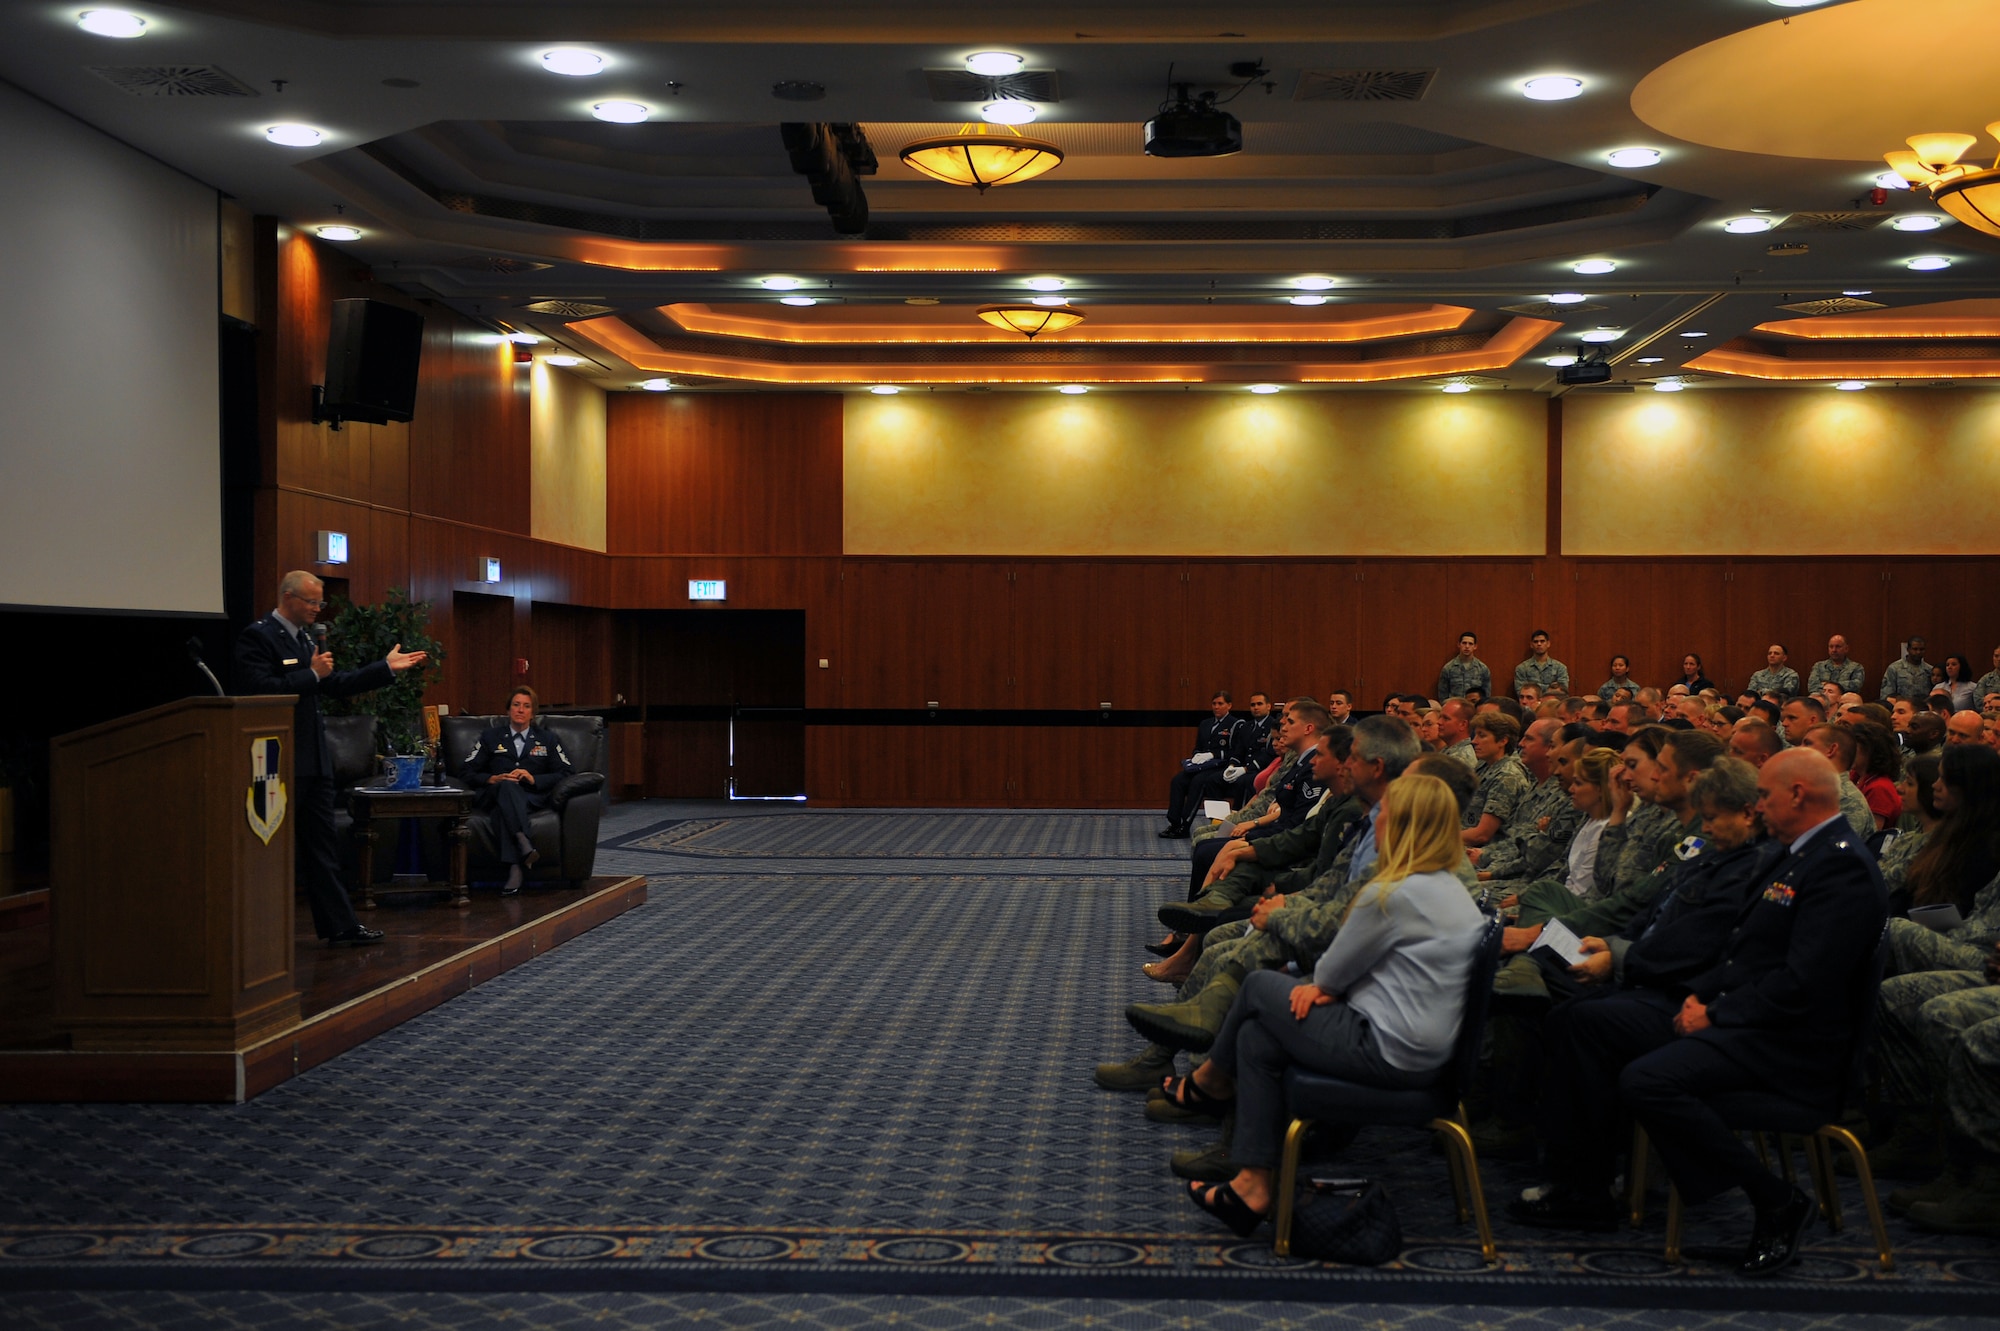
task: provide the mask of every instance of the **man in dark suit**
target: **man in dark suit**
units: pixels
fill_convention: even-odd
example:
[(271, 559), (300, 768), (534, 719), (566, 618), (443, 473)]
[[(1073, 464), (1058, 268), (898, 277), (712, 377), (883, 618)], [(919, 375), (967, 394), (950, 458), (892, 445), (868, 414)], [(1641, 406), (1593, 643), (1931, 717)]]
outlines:
[(500, 859), (508, 865), (508, 876), (501, 895), (517, 894), (526, 872), (540, 858), (529, 836), (530, 814), (548, 806), (554, 787), (574, 770), (555, 735), (533, 724), (538, 700), (533, 690), (525, 685), (515, 688), (509, 699), (507, 723), (485, 729), (462, 769), (466, 782), (481, 789), (479, 806), (491, 812), (496, 822), (496, 843)]
[(1231, 746), (1241, 722), (1231, 714), (1232, 702), (1228, 692), (1219, 691), (1211, 698), (1211, 717), (1200, 724), (1191, 756), (1172, 778), (1167, 815), (1168, 826), (1158, 834), (1163, 838), (1187, 839), (1193, 819), (1201, 807), (1192, 802), (1192, 788), (1197, 777), (1212, 769), (1219, 770), (1228, 763)]
[[(1619, 1097), (1647, 1130), (1686, 1202), (1698, 1202), (1733, 1188), (1743, 1188), (1755, 1208), (1754, 1232), (1738, 1271), (1747, 1276), (1770, 1275), (1795, 1261), (1814, 1205), (1802, 1191), (1768, 1172), (1710, 1106), (1708, 1098), (1733, 1091), (1768, 1090), (1836, 1113), (1854, 1037), (1852, 988), (1862, 982), (1886, 916), (1886, 894), (1872, 859), (1839, 814), (1838, 772), (1817, 752), (1803, 748), (1780, 753), (1758, 771), (1758, 812), (1767, 832), (1788, 849), (1745, 899), (1710, 964), (1681, 981), (1678, 1006), (1661, 990), (1648, 1003), (1580, 1002), (1564, 1009), (1570, 1046), (1617, 1081)], [(1509, 1207), (1517, 1220), (1554, 1227), (1602, 1227), (1607, 1209), (1603, 1188), (1573, 1176), (1539, 1200)]]
[(340, 859), (335, 830), (333, 776), (320, 701), (322, 697), (343, 698), (390, 685), (394, 674), (426, 660), (426, 652), (403, 652), (398, 643), (385, 659), (353, 671), (335, 671), (332, 656), (309, 631), (326, 603), (322, 583), (308, 571), (292, 571), (281, 579), (278, 608), (240, 633), (234, 649), (234, 683), (244, 695), (293, 694), (299, 699), (294, 716), (294, 790), (290, 806), (295, 818), (295, 875), (306, 894), (318, 937), (336, 943), (357, 945), (380, 942), (383, 932), (360, 925), (340, 878)]

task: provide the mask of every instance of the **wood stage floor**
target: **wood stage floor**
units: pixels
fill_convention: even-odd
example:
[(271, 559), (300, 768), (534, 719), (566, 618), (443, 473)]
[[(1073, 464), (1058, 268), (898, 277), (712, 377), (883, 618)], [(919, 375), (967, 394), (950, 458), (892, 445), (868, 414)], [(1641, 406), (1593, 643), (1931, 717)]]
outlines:
[[(579, 891), (530, 888), (514, 898), (476, 892), (469, 907), (455, 909), (443, 895), (388, 896), (364, 921), (388, 935), (384, 943), (361, 948), (329, 947), (315, 937), (302, 902), (294, 963), (301, 1002), (300, 1024), (246, 1049), (214, 1052), (74, 1052), (49, 1033), (45, 1006), (50, 997), (47, 911), (21, 912), (0, 946), (0, 995), (15, 1017), (0, 1027), (0, 1102), (137, 1103), (233, 1103), (247, 1100), (646, 901), (645, 878), (598, 876)], [(22, 1020), (23, 1005), (39, 1004), (45, 1011)]]

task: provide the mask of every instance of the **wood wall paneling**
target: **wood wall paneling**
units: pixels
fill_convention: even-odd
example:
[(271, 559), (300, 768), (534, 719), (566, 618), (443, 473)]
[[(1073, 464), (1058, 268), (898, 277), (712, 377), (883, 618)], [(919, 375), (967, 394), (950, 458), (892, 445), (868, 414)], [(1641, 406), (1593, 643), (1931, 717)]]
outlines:
[(651, 798), (726, 799), (729, 773), (728, 722), (723, 720), (652, 721), (646, 722), (645, 792)]
[(1186, 683), (1183, 654), (1187, 628), (1188, 594), (1182, 567), (1178, 563), (1112, 562), (1094, 566), (1087, 608), (1093, 636), (1087, 655), (1096, 683), (1097, 703), (1110, 702), (1115, 709), (1144, 710), (1187, 706), (1187, 689), (1213, 687), (1204, 683)]
[(446, 655), (442, 697), (432, 700), (450, 703), (456, 712), (483, 715), (496, 715), (504, 710), (507, 694), (514, 684), (514, 601), (509, 597), (455, 591), (452, 596), (452, 643)]
[(616, 690), (613, 685), (615, 653), (612, 611), (536, 601), (532, 605), (528, 682), (535, 688), (544, 707), (557, 709), (572, 705), (600, 705), (612, 703)]
[(1356, 684), (1358, 706), (1369, 711), (1377, 707), (1388, 692), (1419, 692), (1428, 696), (1435, 688), (1440, 666), (1456, 651), (1456, 635), (1464, 626), (1455, 621), (1448, 598), (1450, 566), (1442, 561), (1367, 561), (1359, 568), (1357, 637), (1360, 663)]
[(1099, 679), (1093, 665), (1093, 645), (1099, 633), (1090, 613), (1094, 566), (1086, 561), (1032, 561), (1012, 563), (1010, 622), (1014, 707), (1032, 710), (1087, 710), (1106, 700), (1099, 695)]

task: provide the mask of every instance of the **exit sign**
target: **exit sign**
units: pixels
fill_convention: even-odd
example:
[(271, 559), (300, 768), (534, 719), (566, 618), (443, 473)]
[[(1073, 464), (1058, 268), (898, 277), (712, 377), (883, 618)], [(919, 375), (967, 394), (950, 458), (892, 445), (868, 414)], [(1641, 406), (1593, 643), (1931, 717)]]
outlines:
[(726, 584), (724, 580), (690, 580), (688, 584), (688, 596), (691, 601), (726, 601)]

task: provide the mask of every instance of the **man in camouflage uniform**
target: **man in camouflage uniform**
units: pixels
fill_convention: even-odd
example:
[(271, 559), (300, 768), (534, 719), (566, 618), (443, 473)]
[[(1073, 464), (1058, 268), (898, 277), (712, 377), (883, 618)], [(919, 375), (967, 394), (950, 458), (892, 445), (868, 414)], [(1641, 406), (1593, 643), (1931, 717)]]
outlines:
[(1476, 771), (1478, 763), (1469, 735), (1473, 708), (1464, 698), (1450, 698), (1440, 706), (1437, 722), (1439, 739), (1444, 746), (1441, 752), (1460, 762), (1470, 771)]
[(1482, 881), (1507, 880), (1532, 881), (1564, 863), (1583, 816), (1569, 797), (1565, 768), (1555, 760), (1562, 723), (1552, 718), (1542, 718), (1529, 726), (1517, 753), (1535, 783), (1496, 837), (1487, 846), (1475, 849), (1470, 855)]
[(1952, 1033), (1945, 1065), (1945, 1101), (1954, 1128), (1970, 1147), (1963, 1152), (1968, 1168), (1947, 1176), (1949, 1181), (1963, 1180), (1955, 1190), (1923, 1189), (1904, 1199), (1907, 1217), (1923, 1229), (2000, 1238), (2000, 954), (1987, 958), (1984, 974), (1987, 987), (1963, 991), (1934, 1000), (1936, 1025)]
[(1985, 701), (1989, 696), (2000, 693), (2000, 648), (1995, 648), (1992, 655), (1993, 669), (1980, 677), (1976, 684), (1977, 701), (1982, 712), (1986, 706)]
[(1828, 641), (1828, 657), (1812, 666), (1807, 679), (1807, 692), (1817, 695), (1824, 683), (1835, 683), (1842, 693), (1861, 693), (1865, 683), (1866, 669), (1858, 662), (1849, 659), (1847, 641), (1843, 635), (1835, 634)]
[(1767, 649), (1767, 666), (1752, 674), (1746, 686), (1747, 691), (1759, 695), (1775, 693), (1782, 698), (1791, 698), (1801, 693), (1800, 679), (1796, 671), (1787, 665), (1788, 653), (1783, 645), (1773, 643)]
[(1514, 668), (1513, 681), (1517, 697), (1523, 684), (1531, 684), (1540, 689), (1545, 697), (1553, 689), (1569, 692), (1569, 673), (1567, 667), (1549, 654), (1550, 639), (1546, 629), (1536, 629), (1529, 639), (1530, 655)]
[(1921, 704), (1928, 697), (1933, 686), (1931, 665), (1923, 658), (1927, 643), (1922, 636), (1912, 636), (1906, 644), (1907, 655), (1896, 660), (1883, 673), (1878, 697), (1883, 701), (1896, 697), (1911, 699)]
[(1490, 670), (1476, 655), (1477, 641), (1476, 634), (1468, 631), (1460, 635), (1457, 655), (1447, 661), (1441, 670), (1437, 683), (1437, 697), (1440, 701), (1452, 698), (1463, 698), (1476, 688), (1484, 698), (1492, 695)]

